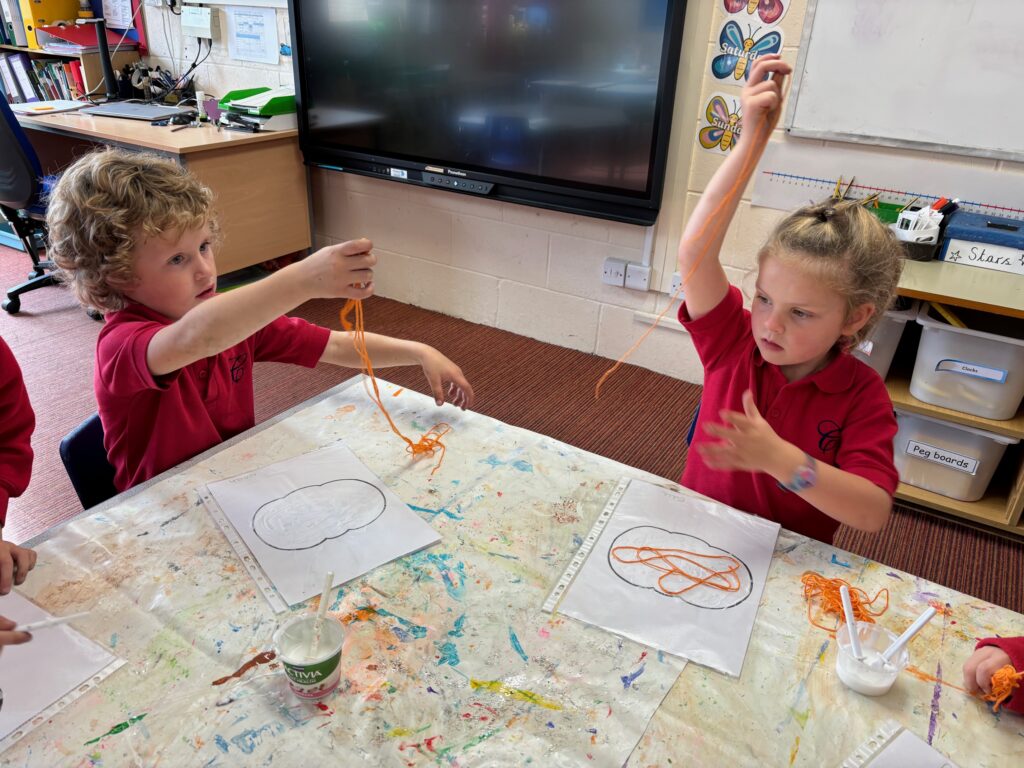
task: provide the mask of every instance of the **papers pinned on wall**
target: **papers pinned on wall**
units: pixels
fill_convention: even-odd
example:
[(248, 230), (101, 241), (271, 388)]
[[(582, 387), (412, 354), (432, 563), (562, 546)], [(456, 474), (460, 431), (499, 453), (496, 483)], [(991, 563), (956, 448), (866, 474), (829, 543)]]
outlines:
[(226, 11), (227, 21), (228, 51), (230, 59), (275, 64), (279, 63), (279, 43), (276, 12), (273, 8), (235, 7), (227, 7)]

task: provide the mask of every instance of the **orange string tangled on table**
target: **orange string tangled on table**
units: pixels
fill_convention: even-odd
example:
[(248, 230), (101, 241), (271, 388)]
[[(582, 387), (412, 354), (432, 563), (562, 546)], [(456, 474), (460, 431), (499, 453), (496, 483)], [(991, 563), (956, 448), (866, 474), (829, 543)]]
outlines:
[[(740, 562), (732, 556), (690, 552), (682, 549), (641, 546), (623, 546), (612, 547), (611, 554), (618, 562), (626, 564), (640, 564), (663, 573), (658, 580), (659, 589), (665, 594), (675, 596), (689, 591), (699, 586), (703, 586), (727, 592), (735, 592), (740, 590), (741, 584), (740, 578), (737, 574), (741, 566)], [(725, 560), (729, 563), (725, 569), (717, 568), (699, 561), (703, 559), (712, 561)], [(684, 584), (683, 588), (669, 588), (665, 583), (671, 579), (682, 579)], [(692, 574), (679, 567), (680, 562), (692, 566), (698, 573)]]
[[(812, 615), (812, 604), (815, 598), (819, 598), (821, 602), (821, 612), (828, 614), (836, 614), (840, 623), (844, 620), (840, 590), (841, 586), (846, 585), (849, 589), (855, 620), (873, 624), (876, 617), (881, 615), (888, 609), (889, 593), (887, 589), (880, 589), (870, 601), (866, 592), (840, 578), (827, 578), (815, 572), (807, 571), (801, 577), (804, 595), (807, 600), (807, 609), (808, 619), (811, 624), (830, 633), (834, 633), (835, 627), (827, 627), (815, 621)], [(873, 607), (883, 594), (885, 599), (885, 605), (878, 610)]]
[(991, 692), (983, 697), (986, 701), (993, 702), (993, 711), (998, 712), (1000, 705), (1011, 696), (1016, 688), (1020, 687), (1024, 679), (1024, 672), (1017, 672), (1013, 666), (1008, 664), (1003, 667), (993, 674)]
[[(424, 434), (415, 443), (401, 432), (394, 422), (383, 403), (366, 345), (363, 308), (361, 300), (349, 299), (341, 310), (340, 319), (343, 329), (353, 333), (353, 343), (362, 364), (362, 370), (368, 377), (373, 390), (367, 393), (385, 417), (393, 432), (407, 444), (407, 450), (416, 458), (423, 456), (433, 456), (435, 452), (440, 451), (440, 456), (430, 475), (433, 475), (440, 467), (444, 459), (446, 448), (441, 439), (452, 429), (447, 423), (438, 423)], [(354, 313), (354, 323), (348, 316)]]

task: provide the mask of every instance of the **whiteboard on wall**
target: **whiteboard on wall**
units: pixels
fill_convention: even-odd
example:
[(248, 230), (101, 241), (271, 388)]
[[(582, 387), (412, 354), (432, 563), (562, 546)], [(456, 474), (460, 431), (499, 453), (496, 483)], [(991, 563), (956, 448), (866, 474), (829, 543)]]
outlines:
[(793, 135), (1024, 161), (1024, 100), (1020, 99), (1022, 50), (1024, 39), (1024, 1), (1011, 0), (809, 0), (785, 127)]

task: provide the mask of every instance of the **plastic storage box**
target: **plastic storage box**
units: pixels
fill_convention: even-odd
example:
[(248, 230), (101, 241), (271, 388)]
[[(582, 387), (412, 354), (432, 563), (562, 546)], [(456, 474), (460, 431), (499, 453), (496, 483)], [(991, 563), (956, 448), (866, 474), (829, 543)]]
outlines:
[(942, 260), (959, 264), (1024, 275), (1024, 265), (1020, 262), (1024, 251), (1024, 222), (1010, 219), (958, 210), (951, 215), (945, 231), (945, 239), (939, 257)]
[(907, 413), (897, 409), (896, 414), (899, 427), (894, 443), (894, 461), (902, 482), (949, 497), (965, 501), (976, 501), (982, 498), (1008, 445), (1019, 443), (1016, 439), (920, 415)]
[(903, 310), (896, 309), (885, 312), (868, 339), (861, 343), (852, 353), (856, 357), (872, 367), (885, 380), (896, 350), (908, 321), (914, 320), (918, 311), (918, 302), (912, 302), (908, 308)]
[(984, 313), (970, 313), (957, 309), (957, 314), (966, 319), (968, 328), (957, 328), (933, 317), (928, 302), (922, 302), (916, 321), (923, 327), (910, 387), (911, 395), (924, 402), (995, 420), (1013, 419), (1024, 396), (1024, 324), (1019, 320), (988, 315), (987, 320), (1009, 330), (1012, 335), (1008, 336), (970, 328), (975, 324), (981, 324)]

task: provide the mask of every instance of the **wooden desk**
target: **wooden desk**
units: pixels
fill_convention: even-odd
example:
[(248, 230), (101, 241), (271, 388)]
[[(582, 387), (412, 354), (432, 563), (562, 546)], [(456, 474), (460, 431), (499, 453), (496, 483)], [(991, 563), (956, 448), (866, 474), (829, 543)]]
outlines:
[[(52, 612), (93, 611), (75, 626), (128, 663), (0, 756), (0, 765), (402, 765), (621, 766), (631, 751), (630, 765), (835, 766), (887, 718), (894, 718), (961, 765), (1010, 765), (1021, 747), (1020, 718), (999, 716), (958, 691), (904, 672), (891, 693), (874, 700), (847, 690), (835, 676), (835, 640), (808, 623), (800, 577), (807, 569), (845, 578), (871, 593), (884, 586), (892, 593), (883, 626), (900, 632), (931, 602), (944, 608), (910, 646), (915, 668), (956, 681), (977, 635), (1024, 634), (1023, 616), (785, 531), (779, 538), (741, 677), (731, 678), (676, 660), (565, 617), (545, 615), (539, 608), (592, 525), (621, 476), (675, 484), (484, 416), (435, 408), (429, 398), (384, 384), (382, 394), (397, 424), (411, 436), (442, 418), (453, 424), (444, 465), (431, 479), (431, 462), (412, 462), (356, 379), (61, 527), (38, 545), (38, 567), (19, 591)], [(347, 624), (341, 688), (318, 705), (292, 698), (279, 668), (257, 667), (222, 685), (212, 685), (266, 649), (279, 622), (232, 550), (198, 500), (204, 483), (332, 444), (339, 439), (443, 536), (440, 545), (389, 564), (348, 585), (330, 610)]]
[(297, 130), (253, 134), (217, 129), (209, 124), (173, 132), (171, 127), (158, 127), (142, 121), (86, 115), (78, 112), (17, 117), (27, 131), (47, 172), (57, 172), (79, 156), (101, 144), (153, 151), (174, 158), (214, 191), (224, 240), (215, 257), (220, 274), (310, 248), (311, 242), (307, 174), (298, 146)]

